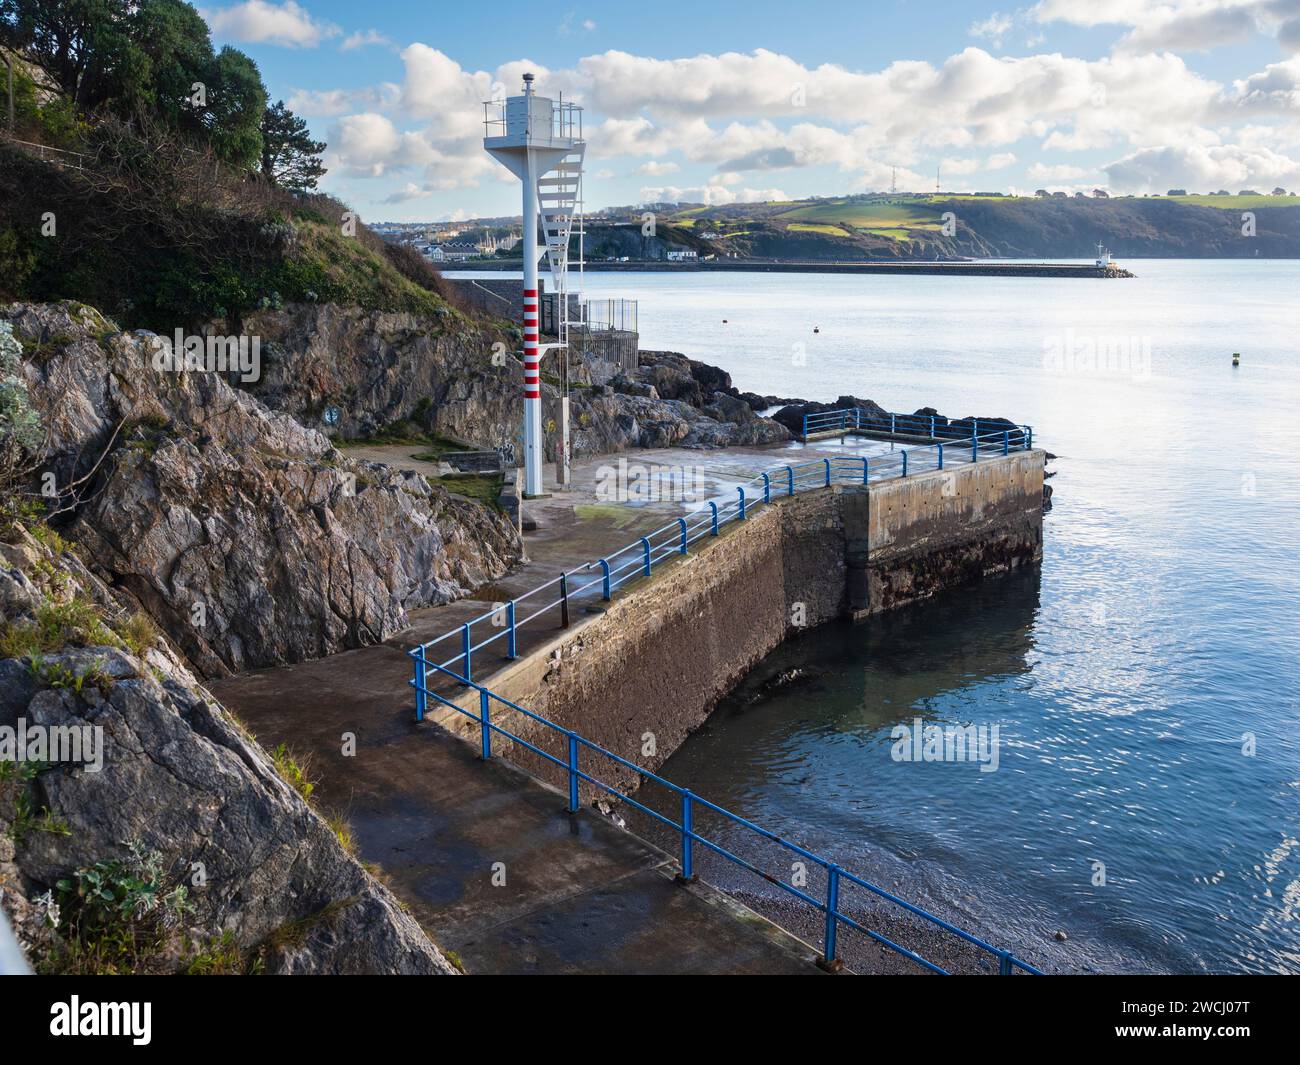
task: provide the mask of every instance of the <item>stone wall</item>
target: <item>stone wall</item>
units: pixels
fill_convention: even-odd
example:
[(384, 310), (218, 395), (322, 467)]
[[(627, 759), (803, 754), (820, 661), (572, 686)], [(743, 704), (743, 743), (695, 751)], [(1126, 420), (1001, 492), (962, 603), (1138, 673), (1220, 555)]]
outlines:
[[(743, 676), (788, 636), (844, 615), (863, 616), (932, 595), (936, 591), (1041, 558), (1042, 451), (857, 487), (845, 486), (774, 501), (744, 522), (724, 526), (721, 536), (691, 544), (691, 554), (668, 565), (655, 577), (617, 594), (605, 611), (587, 619), (485, 681), (494, 692), (648, 769), (656, 770)], [(565, 738), (494, 702), (494, 720), (561, 759), (567, 757)], [(560, 784), (563, 771), (495, 736), (494, 748), (544, 778)], [(633, 772), (585, 751), (583, 769), (625, 789), (638, 783)], [(432, 717), (465, 734), (477, 734), (477, 725), (447, 710)], [(461, 705), (477, 714), (477, 693), (469, 692)], [(584, 801), (596, 796), (584, 785)]]

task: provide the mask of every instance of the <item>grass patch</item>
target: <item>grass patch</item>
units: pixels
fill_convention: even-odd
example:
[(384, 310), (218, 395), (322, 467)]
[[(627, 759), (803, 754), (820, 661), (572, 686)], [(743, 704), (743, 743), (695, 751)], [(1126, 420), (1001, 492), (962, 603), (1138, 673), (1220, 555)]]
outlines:
[(465, 473), (454, 473), (437, 478), (433, 481), (453, 493), (486, 505), (497, 506), (504, 482), (503, 476), (499, 474)]
[(793, 232), (810, 232), (839, 237), (850, 237), (851, 233), (841, 227), (830, 224), (806, 223), (790, 223), (787, 228)]
[(141, 658), (159, 637), (159, 630), (150, 617), (142, 612), (136, 612), (126, 619), (112, 624), (112, 629), (131, 653)]
[(7, 623), (0, 631), (0, 658), (32, 658), (45, 654), (57, 652), (70, 645), (85, 646), (116, 646), (118, 638), (102, 621), (99, 608), (93, 603), (77, 595), (64, 602), (58, 603), (48, 599), (36, 608), (33, 622)]
[(315, 789), (315, 782), (308, 777), (310, 759), (303, 759), (300, 763), (282, 742), (271, 753), (272, 763), (279, 774), (304, 800), (309, 802)]

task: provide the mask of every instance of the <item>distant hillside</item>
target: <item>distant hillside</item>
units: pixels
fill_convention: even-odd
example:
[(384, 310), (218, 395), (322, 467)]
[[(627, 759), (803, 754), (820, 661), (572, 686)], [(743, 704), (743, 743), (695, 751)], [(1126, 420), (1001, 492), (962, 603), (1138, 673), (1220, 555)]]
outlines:
[[(856, 197), (710, 207), (659, 205), (656, 228), (661, 242), (723, 257), (802, 259), (926, 259), (959, 257), (1090, 258), (1101, 241), (1118, 257), (1300, 257), (1300, 199), (1293, 196), (1216, 196), (1081, 198), (974, 195), (928, 196), (860, 196)], [(595, 225), (589, 254), (600, 258), (602, 243), (614, 227)], [(637, 240), (623, 238), (621, 254), (638, 257)], [(1253, 215), (1254, 235), (1243, 233), (1245, 211)]]

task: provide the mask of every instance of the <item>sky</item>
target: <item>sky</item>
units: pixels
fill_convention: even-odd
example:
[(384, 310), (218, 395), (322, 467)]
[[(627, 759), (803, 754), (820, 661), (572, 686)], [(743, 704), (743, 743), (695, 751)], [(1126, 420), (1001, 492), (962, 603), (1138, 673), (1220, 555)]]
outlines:
[(483, 100), (518, 94), (523, 71), (535, 72), (537, 93), (582, 104), (587, 145), (585, 194), (587, 209), (654, 201), (734, 203), (889, 190), (956, 191), (1107, 190), (1112, 193), (1300, 188), (1300, 0), (1047, 0), (1021, 7), (974, 2), (657, 0), (652, 4), (378, 0), (362, 5), (334, 0), (244, 0), (199, 7), (218, 44), (232, 44), (256, 59), (273, 99), (284, 99), (328, 145), (323, 189), (350, 203), (369, 221), (418, 221), (519, 214), (519, 183), (483, 151)]

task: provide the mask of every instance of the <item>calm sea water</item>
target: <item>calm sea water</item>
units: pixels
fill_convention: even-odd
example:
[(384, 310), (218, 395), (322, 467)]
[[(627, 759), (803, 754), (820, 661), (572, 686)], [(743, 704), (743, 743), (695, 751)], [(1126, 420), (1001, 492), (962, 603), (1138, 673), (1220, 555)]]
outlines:
[[(642, 347), (678, 350), (725, 368), (742, 390), (827, 400), (849, 392), (903, 412), (929, 404), (950, 415), (1003, 416), (1035, 425), (1036, 440), (1058, 456), (1041, 570), (988, 581), (860, 626), (833, 625), (782, 646), (665, 766), (665, 776), (1032, 957), (1071, 968), (1300, 973), (1300, 262), (1135, 261), (1136, 280), (728, 274), (588, 274), (589, 294), (639, 298)], [(890, 729), (919, 717), (938, 724), (998, 725), (1002, 744), (996, 773), (968, 764), (893, 761)], [(791, 668), (803, 671), (793, 684), (766, 682)]]

